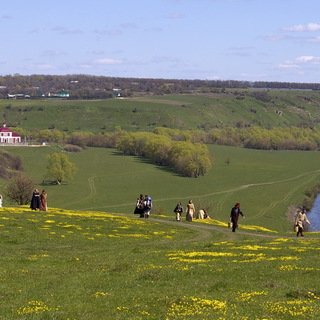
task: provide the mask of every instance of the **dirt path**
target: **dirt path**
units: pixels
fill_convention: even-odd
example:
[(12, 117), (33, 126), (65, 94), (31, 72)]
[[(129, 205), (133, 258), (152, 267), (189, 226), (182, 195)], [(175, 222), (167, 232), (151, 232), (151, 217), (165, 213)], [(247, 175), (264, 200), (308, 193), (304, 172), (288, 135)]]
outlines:
[(94, 182), (95, 176), (92, 176), (87, 179), (88, 181), (89, 188), (90, 192), (87, 196), (81, 199), (71, 202), (68, 203), (68, 206), (71, 205), (86, 201), (91, 199), (95, 197), (96, 195), (96, 187)]
[(311, 181), (316, 179), (317, 177), (318, 176), (313, 176), (307, 180), (303, 183), (298, 185), (290, 190), (284, 197), (283, 199), (276, 201), (270, 203), (270, 205), (262, 209), (256, 214), (252, 216), (251, 216), (246, 220), (252, 220), (257, 219), (263, 216), (264, 216), (265, 213), (273, 208), (278, 204), (284, 202), (286, 202), (294, 192), (296, 192), (302, 186), (310, 184)]
[[(196, 241), (203, 240), (211, 238), (212, 232), (217, 232), (222, 233), (226, 235), (231, 239), (235, 239), (238, 234), (243, 234), (255, 237), (270, 238), (274, 239), (279, 238), (279, 234), (262, 234), (251, 232), (249, 232), (239, 229), (234, 233), (230, 229), (224, 228), (217, 226), (205, 224), (201, 224), (189, 222), (185, 222), (181, 221), (179, 222), (175, 221), (171, 221), (155, 218), (150, 217), (149, 220), (154, 221), (160, 223), (169, 224), (178, 227), (188, 228), (199, 231), (200, 235), (196, 237), (191, 239), (190, 241)], [(293, 238), (293, 236), (280, 237), (283, 238)]]

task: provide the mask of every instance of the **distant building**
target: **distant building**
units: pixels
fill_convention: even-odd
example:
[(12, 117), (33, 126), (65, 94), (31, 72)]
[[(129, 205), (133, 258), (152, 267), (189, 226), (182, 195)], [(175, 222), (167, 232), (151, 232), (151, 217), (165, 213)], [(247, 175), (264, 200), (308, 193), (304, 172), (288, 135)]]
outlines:
[(61, 91), (55, 92), (36, 92), (35, 96), (37, 97), (52, 98), (68, 98), (70, 97), (70, 93), (68, 91), (62, 90)]
[(121, 97), (120, 91), (123, 89), (117, 88), (113, 88), (112, 98), (113, 97), (114, 98)]
[(3, 123), (3, 127), (0, 130), (0, 143), (3, 144), (14, 144), (21, 143), (21, 137), (17, 134), (13, 132), (9, 129), (6, 127), (6, 123)]
[(56, 95), (58, 96), (56, 97), (63, 98), (68, 98), (70, 97), (70, 93), (68, 91), (62, 90), (63, 91), (58, 91)]

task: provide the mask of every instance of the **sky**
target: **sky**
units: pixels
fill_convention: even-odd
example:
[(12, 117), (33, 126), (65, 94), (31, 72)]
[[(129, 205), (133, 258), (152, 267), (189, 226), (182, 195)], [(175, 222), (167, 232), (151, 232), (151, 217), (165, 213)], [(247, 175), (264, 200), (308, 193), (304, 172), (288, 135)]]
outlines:
[(0, 75), (14, 75), (50, 74), (55, 75), (84, 74), (102, 76), (136, 78), (266, 81), (311, 83), (319, 83), (320, 76), (320, 0), (89, 0), (31, 0), (27, 1), (10, 0), (0, 9)]

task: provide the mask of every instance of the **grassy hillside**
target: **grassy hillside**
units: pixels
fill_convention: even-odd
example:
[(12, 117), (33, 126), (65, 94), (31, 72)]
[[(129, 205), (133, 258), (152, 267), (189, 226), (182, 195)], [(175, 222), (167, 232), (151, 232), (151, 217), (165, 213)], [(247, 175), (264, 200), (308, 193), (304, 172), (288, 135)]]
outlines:
[[(58, 146), (47, 146), (45, 147), (6, 147), (5, 149), (16, 155), (20, 155), (23, 159), (26, 171), (37, 179), (40, 189), (45, 188), (49, 195), (49, 207), (57, 207), (67, 209), (94, 210), (127, 214), (132, 215), (137, 196), (141, 193), (151, 195), (154, 201), (153, 215), (160, 214), (169, 220), (173, 219), (173, 209), (177, 202), (181, 201), (184, 207), (189, 199), (193, 199), (198, 210), (202, 207), (210, 207), (209, 215), (227, 223), (231, 206), (236, 202), (241, 202), (246, 218), (242, 223), (249, 225), (255, 225), (279, 231), (286, 231), (291, 230), (292, 226), (287, 220), (286, 213), (289, 205), (301, 203), (304, 197), (304, 192), (307, 187), (318, 183), (320, 174), (318, 152), (284, 151), (263, 151), (221, 146), (209, 146), (214, 162), (213, 167), (206, 176), (195, 179), (182, 177), (173, 173), (166, 168), (153, 165), (138, 157), (124, 156), (111, 149), (90, 148), (80, 153), (69, 154), (69, 158), (79, 168), (74, 180), (60, 186), (52, 185), (41, 185), (46, 165), (46, 155), (60, 150)], [(0, 193), (4, 192), (5, 181), (1, 179)], [(226, 164), (226, 159), (230, 159), (230, 165)]]
[(9, 126), (17, 126), (26, 130), (54, 128), (68, 132), (72, 132), (77, 130), (94, 132), (111, 131), (119, 126), (128, 131), (150, 131), (159, 126), (164, 126), (183, 129), (209, 128), (236, 125), (244, 125), (251, 124), (266, 127), (297, 125), (306, 125), (319, 127), (320, 119), (320, 92), (308, 91), (270, 90), (266, 91), (260, 90), (244, 90), (232, 91), (221, 94), (202, 94), (154, 96), (135, 98), (116, 99), (88, 101), (50, 100), (0, 100), (0, 111)]
[(239, 231), (235, 234), (225, 227), (217, 226), (211, 221), (190, 223), (149, 219), (129, 218), (125, 216), (88, 211), (71, 211), (51, 208), (48, 212), (41, 213), (22, 208), (16, 209), (0, 208), (1, 280), (0, 320), (23, 319), (42, 319), (121, 320), (125, 319), (136, 320), (152, 319), (167, 320), (187, 320), (218, 319), (222, 320), (257, 319), (279, 319), (283, 320), (302, 319), (314, 320), (320, 318), (320, 291), (316, 279), (319, 273), (318, 234), (308, 234), (308, 238), (297, 238), (292, 234), (277, 234), (270, 232)]

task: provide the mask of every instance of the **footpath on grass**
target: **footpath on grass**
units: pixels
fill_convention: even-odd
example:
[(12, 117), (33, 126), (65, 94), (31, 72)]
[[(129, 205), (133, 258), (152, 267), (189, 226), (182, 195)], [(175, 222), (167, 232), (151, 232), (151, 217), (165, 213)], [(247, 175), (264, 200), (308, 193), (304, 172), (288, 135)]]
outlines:
[(279, 234), (275, 232), (270, 234), (265, 232), (261, 233), (256, 232), (252, 231), (245, 231), (239, 227), (236, 232), (232, 232), (230, 228), (215, 225), (211, 224), (206, 224), (199, 222), (191, 222), (177, 221), (173, 221), (162, 219), (150, 217), (148, 220), (154, 221), (159, 223), (163, 223), (172, 225), (176, 227), (181, 227), (199, 230), (200, 231), (205, 231), (205, 235), (199, 237), (204, 238), (209, 236), (207, 232), (211, 231), (215, 231), (221, 233), (226, 234), (233, 238), (238, 234), (251, 236), (265, 238), (291, 238), (296, 237), (295, 233), (285, 235), (285, 236)]

